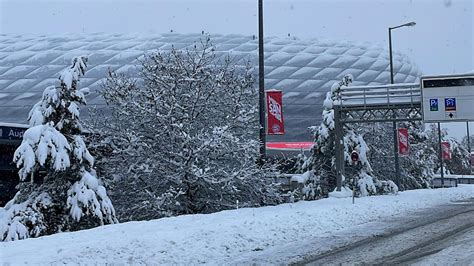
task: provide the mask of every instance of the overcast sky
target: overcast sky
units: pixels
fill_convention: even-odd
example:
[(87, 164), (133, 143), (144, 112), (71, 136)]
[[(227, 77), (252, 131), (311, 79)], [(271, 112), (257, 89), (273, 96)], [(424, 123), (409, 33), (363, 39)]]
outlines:
[[(416, 22), (417, 26), (400, 28), (392, 31), (393, 49), (406, 54), (418, 65), (424, 74), (446, 74), (474, 71), (474, 19), (473, 12), (474, 0), (285, 0), (264, 0), (265, 35), (283, 37), (289, 35), (301, 38), (321, 38), (359, 42), (367, 42), (388, 48), (388, 28), (412, 21)], [(74, 0), (0, 0), (0, 33), (10, 34), (89, 33), (104, 32), (125, 33), (129, 32), (152, 33), (176, 32), (181, 33), (195, 33), (203, 30), (210, 33), (257, 35), (257, 0), (156, 0), (118, 1), (106, 0), (96, 1)]]

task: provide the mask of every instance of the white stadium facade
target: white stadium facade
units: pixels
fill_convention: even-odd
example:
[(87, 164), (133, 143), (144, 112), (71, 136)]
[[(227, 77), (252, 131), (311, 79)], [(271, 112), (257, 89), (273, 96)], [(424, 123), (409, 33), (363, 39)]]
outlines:
[[(156, 51), (169, 51), (173, 47), (179, 49), (190, 47), (208, 35), (196, 34), (179, 34), (171, 33), (159, 35), (103, 34), (71, 35), (43, 35), (39, 36), (17, 35), (0, 35), (0, 129), (2, 133), (0, 137), (0, 170), (6, 171), (12, 168), (9, 149), (6, 145), (19, 142), (22, 128), (16, 124), (26, 124), (29, 110), (41, 97), (43, 91), (47, 86), (56, 84), (60, 71), (69, 66), (72, 57), (80, 55), (89, 55), (88, 70), (81, 82), (81, 87), (90, 87), (91, 93), (88, 97), (88, 106), (104, 107), (104, 102), (98, 92), (109, 68), (136, 76), (140, 57), (149, 52)], [(345, 41), (332, 41), (315, 39), (305, 40), (291, 37), (285, 38), (267, 37), (265, 41), (265, 88), (283, 91), (283, 107), (286, 135), (268, 136), (267, 142), (299, 142), (313, 140), (307, 127), (319, 124), (325, 95), (333, 83), (339, 81), (346, 74), (352, 74), (354, 78), (354, 85), (375, 85), (386, 84), (390, 82), (388, 50), (382, 47), (365, 44), (355, 44)], [(230, 35), (209, 35), (218, 56), (229, 55), (236, 59), (237, 64), (243, 64), (248, 60), (258, 68), (258, 39), (254, 36)], [(417, 81), (421, 73), (416, 65), (405, 56), (394, 52), (394, 63), (395, 83), (408, 83)], [(2, 177), (0, 171), (0, 190)]]
[[(157, 50), (165, 51), (173, 48), (184, 48), (192, 46), (202, 38), (202, 34), (127, 35), (100, 34), (57, 36), (20, 36), (0, 35), (0, 122), (25, 123), (30, 107), (39, 100), (44, 89), (49, 85), (57, 84), (57, 79), (60, 71), (69, 66), (72, 56), (89, 55), (88, 70), (81, 82), (81, 87), (89, 87), (94, 94), (88, 96), (88, 105), (102, 105), (103, 101), (96, 91), (99, 87), (109, 68), (132, 73), (136, 72), (137, 59), (145, 53)], [(306, 127), (318, 124), (321, 114), (322, 103), (326, 93), (333, 83), (340, 80), (343, 75), (350, 73), (354, 78), (354, 85), (377, 85), (389, 83), (389, 59), (387, 50), (380, 47), (361, 44), (320, 40), (303, 40), (291, 38), (274, 38), (270, 37), (265, 40), (265, 89), (283, 90), (284, 111), (287, 133), (283, 136), (270, 137), (270, 141), (299, 141), (312, 140)], [(252, 36), (230, 35), (211, 35), (211, 40), (215, 46), (218, 55), (225, 55), (229, 54), (237, 59), (237, 63), (243, 63), (247, 58), (257, 66), (258, 40)], [(394, 60), (395, 83), (414, 82), (420, 75), (418, 68), (405, 56), (395, 53)]]

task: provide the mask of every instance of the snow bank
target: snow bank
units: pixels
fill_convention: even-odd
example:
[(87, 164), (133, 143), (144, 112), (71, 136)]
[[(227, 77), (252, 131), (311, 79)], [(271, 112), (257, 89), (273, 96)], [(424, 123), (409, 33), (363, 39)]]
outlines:
[(342, 188), (341, 186), (341, 191), (337, 191), (337, 189), (336, 189), (332, 192), (329, 193), (329, 197), (336, 198), (346, 198), (351, 197), (353, 196), (353, 192), (352, 190), (348, 188), (343, 186)]
[[(414, 210), (435, 206), (457, 200), (474, 197), (474, 185), (462, 185), (456, 188), (408, 191), (393, 195), (358, 198), (353, 206), (351, 199), (330, 198), (313, 202), (304, 201), (272, 207), (238, 209), (206, 215), (191, 215), (141, 222), (132, 222), (114, 225), (109, 225), (79, 232), (65, 233), (34, 239), (0, 243), (0, 264), (40, 263), (45, 264), (76, 263), (87, 264), (123, 263), (132, 264), (194, 264), (201, 263), (226, 264), (240, 260), (244, 257), (249, 259), (271, 253), (283, 245), (298, 245), (302, 240), (333, 235), (343, 230), (348, 230), (362, 224), (395, 216), (403, 216)], [(265, 258), (271, 260), (273, 255)]]

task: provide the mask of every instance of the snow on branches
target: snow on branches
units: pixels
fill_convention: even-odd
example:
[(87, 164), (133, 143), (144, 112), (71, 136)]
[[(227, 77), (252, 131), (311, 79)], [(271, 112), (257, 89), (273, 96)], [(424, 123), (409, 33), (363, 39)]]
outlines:
[(84, 74), (86, 69), (87, 57), (83, 56), (73, 58), (71, 67), (63, 71), (59, 76), (60, 86), (49, 86), (44, 90), (41, 101), (35, 104), (29, 114), (28, 120), (29, 120), (31, 126), (40, 125), (49, 122), (53, 126), (59, 130), (66, 126), (69, 126), (80, 131), (80, 125), (77, 119), (79, 116), (79, 105), (85, 105), (86, 103), (84, 92), (87, 91), (87, 88), (81, 90), (77, 89), (77, 84), (79, 80)]
[[(79, 90), (77, 86), (80, 78), (85, 74), (87, 57), (83, 56), (73, 58), (71, 67), (63, 71), (59, 77), (60, 85), (47, 87), (44, 92), (41, 101), (34, 105), (29, 115), (30, 128), (25, 132), (22, 143), (15, 152), (13, 159), (19, 169), (19, 177), (24, 182), (30, 174), (34, 175), (42, 167), (48, 172), (41, 186), (25, 182), (20, 183), (20, 190), (13, 200), (9, 202), (5, 208), (6, 213), (0, 221), (0, 239), (7, 240), (13, 240), (53, 233), (60, 231), (86, 228), (107, 223), (113, 223), (117, 222), (114, 209), (105, 189), (93, 173), (94, 160), (87, 148), (83, 139), (82, 127), (79, 118), (79, 105), (86, 105), (84, 90)], [(89, 221), (82, 221), (86, 215)], [(82, 225), (73, 224), (81, 222)]]
[[(217, 57), (208, 37), (189, 49), (160, 52), (145, 55), (141, 65), (143, 82), (139, 82), (112, 70), (103, 88), (103, 96), (113, 111), (113, 118), (107, 125), (108, 145), (113, 152), (107, 152), (107, 164), (125, 168), (117, 171), (117, 179), (113, 183), (122, 189), (130, 184), (145, 188), (137, 193), (136, 188), (130, 186), (130, 191), (123, 189), (115, 195), (119, 199), (124, 198), (123, 213), (140, 213), (141, 217), (148, 219), (162, 215), (207, 212), (231, 208), (239, 201), (241, 206), (247, 204), (257, 205), (269, 198), (271, 187), (265, 185), (266, 179), (255, 163), (258, 146), (257, 92), (255, 88), (254, 70), (250, 67), (238, 67), (231, 57)], [(132, 193), (140, 201), (131, 205), (125, 193)], [(113, 162), (117, 160), (122, 161), (125, 156), (127, 162), (118, 164)]]
[(37, 165), (44, 167), (47, 160), (47, 158), (53, 170), (60, 171), (64, 170), (70, 166), (70, 159), (68, 153), (71, 149), (66, 137), (50, 124), (44, 125), (37, 125), (30, 128), (24, 133), (23, 140), (21, 144), (15, 152), (13, 160), (14, 160), (19, 168), (19, 175), (21, 180), (24, 181), (29, 174), (34, 171)]
[[(338, 101), (341, 88), (349, 86), (353, 80), (353, 76), (349, 74), (344, 76), (340, 82), (335, 83), (327, 93), (323, 105), (322, 121), (319, 126), (310, 128), (313, 132), (314, 136), (314, 144), (309, 157), (303, 164), (301, 168), (301, 172), (310, 172), (310, 177), (306, 183), (303, 192), (303, 199), (312, 199), (327, 196), (336, 187), (336, 179), (334, 167), (335, 161), (335, 137), (334, 104)], [(369, 151), (369, 147), (364, 140), (362, 135), (348, 125), (345, 125), (343, 138), (344, 148), (344, 160), (347, 166), (346, 177), (351, 177), (343, 179), (343, 185), (355, 189), (362, 196), (369, 195), (377, 193), (377, 187), (382, 187), (382, 183), (372, 176), (372, 169), (367, 156)], [(355, 151), (359, 154), (359, 162), (354, 165), (351, 159), (351, 153)]]

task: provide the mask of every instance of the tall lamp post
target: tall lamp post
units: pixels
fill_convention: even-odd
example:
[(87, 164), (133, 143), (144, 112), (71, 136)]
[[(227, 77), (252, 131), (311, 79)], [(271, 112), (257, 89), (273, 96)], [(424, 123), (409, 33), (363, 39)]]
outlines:
[[(397, 134), (398, 136), (396, 121), (393, 121), (393, 127), (394, 145), (395, 165), (396, 183), (399, 187), (400, 185), (400, 168), (399, 164), (398, 147), (398, 139)], [(391, 31), (398, 28), (405, 27), (415, 26), (417, 24), (414, 22), (410, 22), (397, 26), (388, 28), (389, 38), (389, 49), (390, 71), (390, 80), (391, 84), (394, 84), (393, 61), (392, 50), (392, 46)]]
[(259, 117), (260, 129), (259, 133), (260, 149), (260, 163), (263, 164), (266, 156), (266, 138), (265, 133), (266, 135), (265, 124), (265, 102), (264, 79), (264, 53), (263, 30), (263, 0), (259, 0), (258, 3), (259, 42)]

